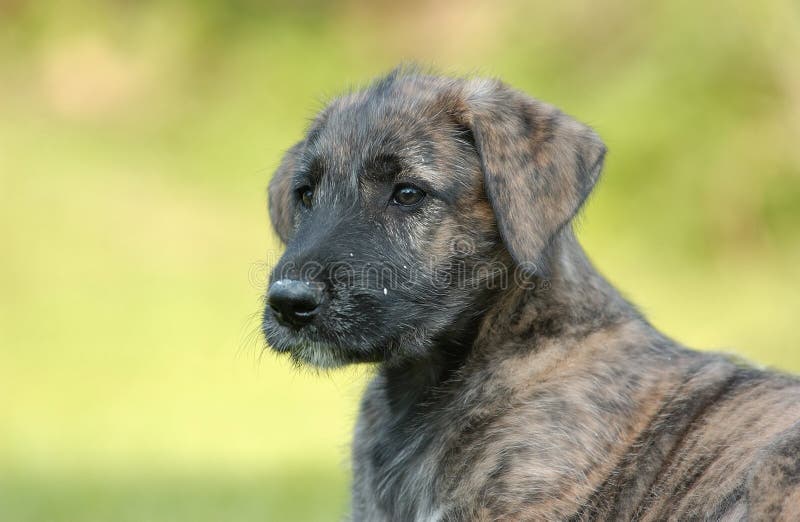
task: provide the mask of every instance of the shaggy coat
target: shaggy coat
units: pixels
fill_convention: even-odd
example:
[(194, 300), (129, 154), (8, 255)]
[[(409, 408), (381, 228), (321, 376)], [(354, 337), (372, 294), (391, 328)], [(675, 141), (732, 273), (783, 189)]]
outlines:
[(379, 364), (362, 400), (353, 446), (352, 520), (361, 521), (634, 520), (800, 520), (800, 383), (793, 377), (750, 368), (722, 355), (690, 351), (656, 330), (593, 268), (572, 232), (571, 221), (598, 180), (606, 149), (594, 131), (549, 106), (494, 80), (444, 78), (402, 68), (362, 90), (333, 101), (312, 123), (305, 137), (289, 150), (269, 186), (272, 224), (288, 248), (272, 274), (273, 285), (301, 282), (317, 289), (301, 315), (303, 324), (286, 322), (286, 310), (270, 295), (263, 326), (269, 345), (300, 363), (324, 367), (367, 362)]

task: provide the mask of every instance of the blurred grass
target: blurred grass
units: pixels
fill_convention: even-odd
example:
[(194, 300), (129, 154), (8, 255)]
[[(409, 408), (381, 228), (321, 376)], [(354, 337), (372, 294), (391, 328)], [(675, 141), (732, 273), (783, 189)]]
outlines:
[(304, 2), (300, 7), (242, 1), (68, 2), (0, 1), (0, 520), (332, 520), (345, 513), (349, 431), (367, 368), (321, 376), (299, 371), (262, 350), (256, 327), (266, 269), (280, 253), (266, 222), (264, 188), (282, 152), (298, 138), (306, 121), (326, 98), (411, 59), (439, 66), (443, 71), (494, 74), (595, 126), (610, 147), (605, 177), (581, 220), (581, 236), (596, 264), (667, 332), (688, 345), (736, 352), (760, 364), (800, 372), (800, 335), (795, 325), (800, 305), (800, 86), (800, 11), (791, 0), (758, 5), (740, 0), (704, 5), (682, 1), (641, 4), (418, 2), (410, 5)]
[[(83, 476), (77, 481), (72, 475), (14, 476), (0, 478), (0, 515), (5, 520), (45, 520), (49, 522), (136, 522), (158, 520), (187, 520), (195, 522), (215, 522), (227, 520), (293, 520), (326, 521), (346, 509), (347, 487), (336, 470), (317, 467), (298, 469), (267, 476), (244, 476), (225, 474), (141, 475), (109, 478), (105, 476)], [(310, 481), (320, 487), (308, 487)]]

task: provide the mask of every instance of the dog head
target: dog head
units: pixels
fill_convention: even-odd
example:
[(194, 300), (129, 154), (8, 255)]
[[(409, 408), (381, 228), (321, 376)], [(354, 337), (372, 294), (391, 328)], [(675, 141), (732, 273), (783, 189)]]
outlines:
[(276, 351), (289, 352), (295, 360), (321, 367), (423, 356), (442, 342), (453, 344), (470, 341), (459, 337), (483, 310), (492, 294), (519, 282), (510, 274), (534, 272), (549, 244), (574, 216), (598, 179), (606, 149), (593, 131), (556, 110), (494, 80), (442, 78), (399, 69), (365, 89), (334, 101), (313, 121), (305, 137), (287, 152), (269, 185), (270, 218), (287, 249), (272, 272), (262, 327), (268, 342)]

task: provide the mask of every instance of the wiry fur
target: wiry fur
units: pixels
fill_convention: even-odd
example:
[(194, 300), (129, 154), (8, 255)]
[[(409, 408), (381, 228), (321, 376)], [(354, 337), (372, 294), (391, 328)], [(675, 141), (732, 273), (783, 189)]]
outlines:
[[(466, 520), (800, 520), (800, 384), (792, 377), (751, 369), (720, 355), (690, 351), (655, 330), (591, 265), (572, 233), (570, 222), (597, 181), (606, 149), (594, 132), (551, 107), (493, 80), (443, 78), (401, 68), (365, 89), (336, 100), (315, 120), (305, 138), (290, 150), (270, 184), (270, 216), (287, 249), (272, 276), (308, 279), (326, 285), (326, 301), (315, 321), (297, 332), (279, 325), (267, 310), (263, 327), (270, 345), (300, 361), (324, 367), (363, 361), (379, 363), (378, 371), (365, 393), (353, 443), (353, 520)], [(421, 208), (405, 213), (385, 204), (396, 182), (409, 179), (425, 185), (428, 195)], [(315, 186), (313, 209), (301, 208), (295, 189), (311, 183)], [(333, 277), (330, 267), (345, 263), (352, 272), (346, 282)], [(523, 267), (524, 280), (511, 278)], [(437, 284), (439, 272), (450, 278)], [(304, 272), (309, 263), (321, 270)]]

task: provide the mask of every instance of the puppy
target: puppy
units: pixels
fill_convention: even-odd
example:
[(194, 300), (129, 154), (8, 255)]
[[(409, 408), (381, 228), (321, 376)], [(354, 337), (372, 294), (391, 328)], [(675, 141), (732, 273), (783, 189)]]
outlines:
[(288, 151), (269, 185), (270, 217), (287, 250), (273, 270), (262, 327), (269, 345), (300, 363), (327, 368), (356, 363), (377, 363), (377, 371), (363, 397), (353, 445), (352, 519), (359, 521), (574, 520), (800, 520), (800, 383), (793, 377), (751, 369), (720, 355), (690, 351), (654, 329), (593, 267), (576, 240), (570, 223), (599, 178), (606, 149), (595, 132), (553, 108), (495, 80), (445, 78), (400, 68), (364, 89), (335, 100), (314, 120), (305, 137)]

